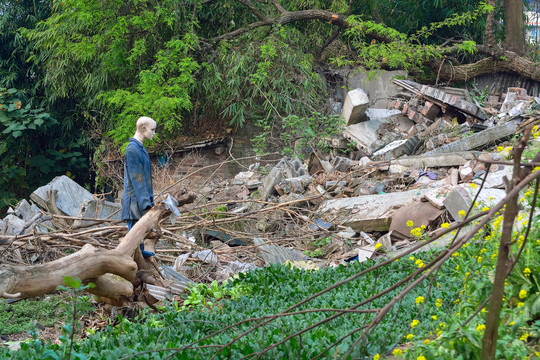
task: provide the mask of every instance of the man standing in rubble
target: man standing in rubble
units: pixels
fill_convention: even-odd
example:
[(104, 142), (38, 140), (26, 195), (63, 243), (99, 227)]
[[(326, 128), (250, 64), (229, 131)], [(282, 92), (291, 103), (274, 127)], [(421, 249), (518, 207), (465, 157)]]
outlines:
[[(143, 144), (143, 140), (152, 140), (156, 129), (156, 122), (149, 117), (141, 117), (137, 120), (136, 127), (136, 131), (133, 137), (129, 139), (129, 143), (126, 149), (124, 167), (124, 187), (122, 203), (122, 220), (126, 220), (130, 231), (136, 222), (154, 206), (154, 202), (152, 180), (152, 169), (150, 159), (148, 153)], [(145, 258), (156, 255), (152, 252), (144, 251), (144, 242), (140, 246), (142, 253)]]

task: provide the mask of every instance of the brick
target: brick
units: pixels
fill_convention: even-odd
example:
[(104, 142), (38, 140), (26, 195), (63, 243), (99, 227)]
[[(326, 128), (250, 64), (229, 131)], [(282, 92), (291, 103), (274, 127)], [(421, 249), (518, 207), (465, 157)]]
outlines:
[(406, 102), (403, 106), (402, 111), (401, 110), (402, 114), (406, 115), (408, 112), (409, 107), (407, 103)]
[(441, 111), (440, 107), (428, 101), (426, 101), (424, 107), (420, 108), (419, 112), (427, 118), (431, 120), (434, 120), (440, 112)]
[(499, 103), (500, 101), (500, 100), (499, 96), (495, 95), (489, 95), (488, 99), (488, 103), (492, 105), (495, 105)]
[(411, 108), (408, 108), (407, 114), (406, 114), (408, 118), (414, 121), (413, 119), (416, 113), (416, 111)]

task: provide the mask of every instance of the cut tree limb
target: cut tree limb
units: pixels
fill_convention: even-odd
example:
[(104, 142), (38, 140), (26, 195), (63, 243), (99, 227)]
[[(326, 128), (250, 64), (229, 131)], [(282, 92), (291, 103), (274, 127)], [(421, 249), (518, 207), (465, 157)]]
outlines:
[[(139, 267), (133, 258), (136, 251), (140, 254), (139, 245), (143, 242), (146, 235), (156, 226), (161, 218), (169, 213), (164, 204), (159, 204), (142, 217), (126, 235), (114, 250), (103, 250), (87, 244), (78, 252), (48, 263), (31, 266), (16, 266), (4, 265), (0, 266), (0, 297), (9, 298), (23, 298), (32, 297), (54, 292), (58, 286), (63, 284), (66, 276), (81, 279), (84, 283), (93, 282), (97, 285), (91, 292), (112, 299), (119, 300), (132, 294), (132, 287), (123, 283), (123, 281), (110, 276), (102, 277), (106, 274), (114, 274), (130, 282), (134, 281)], [(176, 198), (181, 206), (195, 201), (195, 195), (189, 193)], [(153, 264), (149, 264), (148, 268), (156, 269)]]

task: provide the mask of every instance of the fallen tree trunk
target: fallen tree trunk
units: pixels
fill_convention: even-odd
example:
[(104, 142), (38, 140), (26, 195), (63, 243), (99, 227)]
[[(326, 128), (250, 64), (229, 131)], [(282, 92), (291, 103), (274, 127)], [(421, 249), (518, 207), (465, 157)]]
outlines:
[(443, 59), (432, 60), (427, 64), (430, 69), (439, 74), (439, 79), (452, 82), (467, 81), (477, 76), (488, 74), (501, 73), (514, 73), (526, 78), (536, 81), (540, 81), (540, 64), (518, 55), (511, 51), (506, 51), (499, 48), (491, 48), (487, 46), (478, 45), (479, 53), (489, 56), (476, 62), (468, 64), (454, 65), (450, 61)]
[[(140, 255), (139, 245), (143, 242), (145, 237), (158, 223), (161, 218), (169, 213), (164, 204), (158, 204), (140, 219), (113, 250), (103, 250), (87, 244), (79, 251), (63, 258), (48, 263), (31, 266), (14, 266), (6, 265), (0, 266), (0, 297), (9, 298), (24, 298), (37, 296), (53, 292), (64, 283), (64, 277), (80, 278), (83, 283), (93, 282), (97, 286), (89, 292), (117, 301), (124, 299), (133, 293), (133, 286), (128, 285), (122, 280), (110, 275), (114, 274), (132, 283), (141, 267), (141, 262), (147, 262), (151, 265), (144, 264), (146, 269), (154, 269), (154, 276), (160, 277), (153, 259), (143, 259)], [(192, 194), (187, 194), (178, 200), (181, 205), (192, 203), (196, 197)]]

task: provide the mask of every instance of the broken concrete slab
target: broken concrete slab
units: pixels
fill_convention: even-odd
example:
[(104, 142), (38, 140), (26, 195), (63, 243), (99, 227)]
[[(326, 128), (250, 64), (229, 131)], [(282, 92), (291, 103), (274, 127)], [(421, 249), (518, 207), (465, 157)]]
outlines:
[(2, 234), (5, 235), (21, 235), (25, 226), (26, 222), (13, 214), (9, 214), (3, 219), (2, 230)]
[(277, 185), (283, 190), (284, 194), (294, 193), (298, 194), (302, 194), (307, 186), (311, 183), (312, 177), (308, 175), (303, 175), (303, 176), (285, 179), (282, 179)]
[(367, 95), (362, 89), (358, 88), (348, 92), (345, 99), (341, 115), (345, 121), (347, 125), (355, 124), (367, 120), (367, 117), (365, 113), (369, 105), (369, 99)]
[(448, 194), (452, 192), (454, 188), (457, 183), (456, 184), (446, 185), (440, 186), (436, 188), (431, 190), (425, 194), (424, 199), (430, 203), (437, 208), (441, 210), (445, 208), (444, 201), (448, 195)]
[(521, 122), (521, 118), (517, 120), (513, 120), (493, 127), (466, 137), (428, 152), (424, 155), (433, 155), (438, 154), (451, 153), (476, 149), (491, 143), (495, 143), (500, 140), (512, 135), (516, 132), (518, 126)]
[(88, 191), (67, 176), (63, 175), (64, 176), (55, 177), (50, 183), (35, 190), (29, 197), (43, 209), (49, 209), (52, 201), (51, 194), (56, 193), (55, 205), (60, 211), (69, 216), (73, 217), (77, 216), (81, 205), (84, 201), (93, 199), (93, 195)]
[[(369, 152), (371, 152), (371, 147), (378, 139), (377, 131), (383, 124), (394, 124), (398, 126), (405, 121), (410, 126), (410, 121), (402, 116), (398, 110), (374, 109), (369, 109), (370, 119), (366, 121), (348, 126), (346, 126), (342, 135), (351, 141), (355, 141), (359, 149)], [(378, 111), (376, 110), (386, 110), (386, 112)]]
[[(122, 205), (107, 201), (98, 201), (95, 199), (88, 200), (84, 200), (81, 204), (77, 217), (88, 219), (102, 219), (121, 220), (121, 206)], [(78, 226), (85, 225), (90, 223), (92, 221), (76, 220), (73, 226)]]
[(468, 161), (477, 158), (480, 154), (480, 152), (463, 151), (464, 152), (459, 152), (444, 154), (423, 155), (419, 156), (403, 157), (399, 159), (392, 160), (390, 163), (390, 172), (402, 172), (404, 168), (423, 168), (427, 167), (431, 168), (459, 166), (464, 164)]
[[(512, 178), (513, 168), (512, 166), (503, 166), (502, 169), (494, 172), (490, 172), (487, 176), (484, 186), (486, 188), (501, 188), (501, 189), (505, 187), (505, 183), (504, 179), (510, 180)], [(482, 183), (483, 175), (481, 180), (477, 178), (472, 181), (479, 185)]]
[[(469, 186), (456, 186), (448, 195), (443, 202), (446, 208), (454, 220), (460, 222), (463, 220), (463, 216), (460, 216), (460, 212), (467, 212), (475, 196), (476, 190), (476, 186), (472, 188)], [(490, 207), (496, 204), (506, 196), (505, 190), (497, 189), (485, 189), (484, 187), (477, 198), (478, 208), (481, 208), (485, 206)]]
[(405, 144), (410, 140), (406, 139), (400, 139), (402, 140), (397, 140), (390, 143), (381, 149), (373, 153), (373, 159), (387, 160), (394, 159), (404, 154), (404, 150)]
[(348, 198), (334, 199), (324, 201), (319, 207), (318, 212), (322, 219), (346, 226), (350, 227), (357, 232), (363, 231), (367, 232), (372, 231), (386, 231), (389, 229), (393, 215), (397, 209), (405, 205), (420, 199), (428, 190), (426, 189), (416, 189), (402, 192), (373, 195), (367, 195)]
[(275, 186), (283, 177), (283, 173), (281, 169), (274, 167), (267, 176), (265, 176), (259, 189), (260, 196), (262, 201), (267, 201), (269, 197), (275, 193)]

